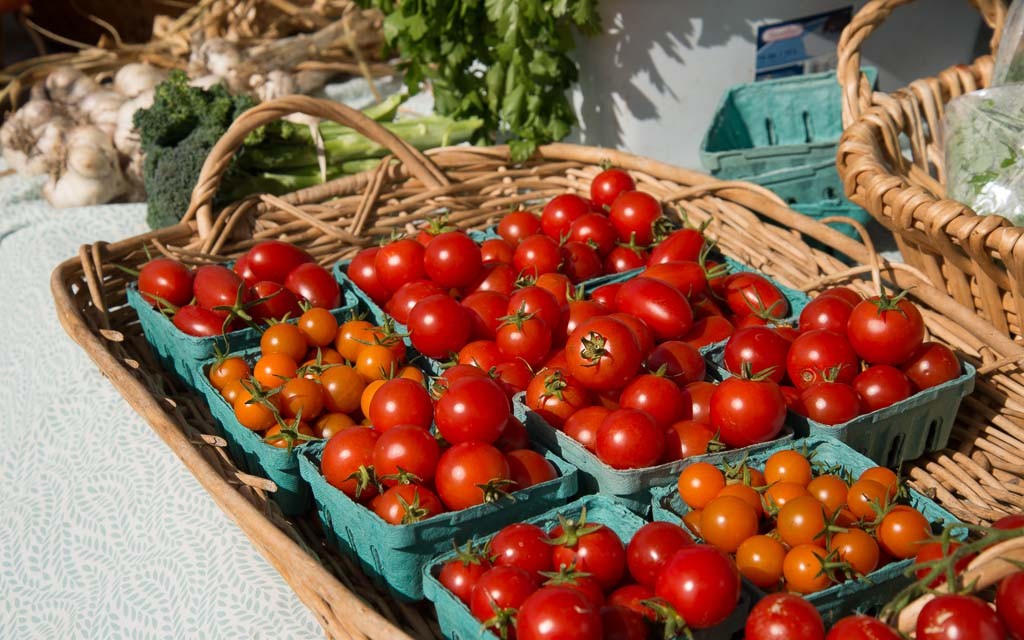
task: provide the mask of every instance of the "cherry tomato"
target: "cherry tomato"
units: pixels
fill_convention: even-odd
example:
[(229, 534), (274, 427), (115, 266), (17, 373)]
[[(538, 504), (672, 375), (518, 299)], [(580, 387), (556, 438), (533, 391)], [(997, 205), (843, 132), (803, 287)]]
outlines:
[(435, 409), (428, 392), (422, 385), (409, 379), (396, 378), (387, 381), (378, 389), (370, 403), (368, 417), (376, 431), (383, 433), (399, 425), (410, 425), (429, 431), (434, 418)]
[(589, 245), (580, 242), (570, 241), (561, 246), (562, 271), (568, 276), (571, 282), (578, 283), (603, 275), (603, 264), (598, 251)]
[(702, 423), (691, 420), (682, 420), (672, 424), (666, 431), (666, 444), (665, 451), (660, 462), (664, 463), (688, 458), (694, 456), (703, 455), (709, 453), (709, 446), (715, 438), (715, 433)]
[(490, 238), (483, 241), (480, 246), (480, 255), (483, 264), (494, 263), (512, 264), (514, 252), (514, 247), (508, 242), (500, 238)]
[(683, 336), (683, 340), (695, 348), (699, 348), (723, 341), (731, 336), (735, 331), (734, 325), (727, 319), (721, 316), (713, 315), (695, 321), (690, 330)]
[(1024, 571), (1019, 571), (1003, 578), (1000, 582), (996, 592), (995, 603), (998, 616), (1013, 639), (1018, 640), (1024, 637)]
[(741, 575), (763, 590), (774, 589), (782, 578), (783, 562), (786, 552), (784, 547), (778, 540), (766, 535), (754, 535), (741, 542), (736, 551), (736, 563)]
[(608, 317), (597, 317), (583, 323), (569, 337), (565, 347), (565, 354), (570, 375), (586, 387), (600, 391), (621, 388), (634, 376), (641, 363), (641, 353), (634, 333), (621, 321)]
[(434, 420), (437, 430), (446, 441), (453, 444), (473, 441), (487, 443), (492, 443), (500, 436), (511, 414), (511, 409), (507, 396), (499, 385), (488, 377), (467, 377), (450, 383), (448, 389), (437, 402), (434, 408)]
[(851, 385), (834, 382), (818, 382), (805, 388), (801, 393), (800, 404), (806, 417), (824, 425), (836, 425), (848, 422), (862, 413), (861, 403), (859, 395)]
[(287, 418), (295, 418), (299, 416), (309, 421), (320, 415), (324, 407), (324, 400), (321, 385), (310, 379), (303, 377), (298, 377), (287, 381), (282, 386), (278, 396), (280, 400), (282, 414)]
[(826, 640), (902, 640), (903, 637), (894, 630), (877, 619), (870, 616), (858, 614), (845, 617), (836, 622), (826, 637)]
[(600, 304), (591, 300), (575, 300), (568, 303), (564, 316), (564, 320), (560, 325), (558, 333), (562, 340), (576, 330), (580, 324), (590, 319), (607, 314), (607, 310)]
[(701, 510), (700, 526), (701, 536), (706, 543), (728, 553), (734, 553), (743, 541), (757, 534), (759, 522), (757, 513), (746, 501), (735, 496), (719, 494)]
[(301, 264), (312, 263), (313, 259), (306, 251), (292, 244), (276, 240), (267, 240), (256, 244), (247, 253), (248, 267), (256, 280), (267, 280), (283, 284), (290, 273)]
[[(917, 554), (914, 559), (914, 564), (918, 565), (952, 555), (961, 544), (951, 541), (945, 551), (941, 542), (928, 542), (919, 545)], [(955, 563), (954, 571), (958, 574), (963, 572), (976, 554), (970, 554), (964, 556)], [(939, 573), (928, 586), (933, 589), (946, 582), (947, 578), (944, 573)], [(931, 571), (931, 567), (922, 567), (915, 570), (915, 578), (920, 581)]]
[(749, 380), (731, 376), (719, 384), (711, 396), (709, 421), (713, 429), (717, 430), (720, 440), (731, 448), (739, 448), (774, 439), (781, 431), (786, 417), (786, 403), (777, 384), (768, 380), (762, 381)]
[(833, 377), (833, 381), (848, 384), (852, 383), (859, 370), (859, 360), (848, 340), (842, 335), (823, 330), (813, 330), (802, 334), (793, 341), (786, 362), (787, 373), (791, 381), (797, 388), (802, 390), (817, 382), (824, 381), (827, 377)]
[(274, 354), (284, 354), (296, 362), (303, 359), (307, 350), (308, 346), (304, 335), (296, 325), (282, 323), (271, 326), (265, 330), (260, 340), (260, 347), (263, 355)]
[(506, 313), (511, 314), (519, 313), (532, 314), (543, 321), (547, 327), (552, 328), (560, 326), (562, 321), (563, 309), (555, 295), (549, 290), (536, 286), (527, 286), (516, 291), (509, 298)]
[(423, 255), (423, 267), (428, 277), (442, 287), (457, 288), (469, 285), (479, 277), (483, 262), (480, 249), (473, 240), (463, 232), (456, 231), (440, 234), (431, 240)]
[(608, 168), (596, 175), (591, 183), (590, 190), (591, 200), (599, 207), (610, 206), (621, 193), (635, 190), (636, 184), (632, 177), (624, 170), (615, 168)]
[(336, 336), (338, 328), (337, 319), (326, 309), (313, 307), (299, 315), (297, 326), (302, 333), (310, 347), (325, 347), (332, 344)]
[(846, 301), (852, 306), (855, 306), (864, 299), (859, 293), (849, 288), (841, 286), (837, 286), (825, 290), (817, 297), (837, 297)]
[(580, 409), (573, 413), (565, 422), (562, 428), (565, 434), (583, 444), (589, 450), (593, 452), (595, 447), (597, 431), (605, 418), (612, 411), (602, 406), (588, 406)]
[(636, 316), (629, 313), (616, 312), (607, 316), (618, 320), (627, 326), (635, 336), (641, 355), (648, 354), (654, 349), (655, 343), (655, 336), (646, 322)]
[(790, 591), (801, 594), (809, 594), (818, 592), (830, 586), (831, 581), (826, 572), (822, 571), (823, 564), (826, 560), (827, 552), (824, 548), (815, 544), (801, 544), (790, 549), (786, 555), (783, 564), (783, 576)]
[(695, 229), (688, 229), (684, 228), (673, 232), (666, 237), (652, 249), (648, 264), (653, 265), (675, 261), (698, 261), (706, 240), (703, 233)]
[(481, 576), (491, 568), (491, 563), (481, 553), (461, 553), (457, 557), (443, 564), (438, 576), (438, 581), (465, 604), (469, 606), (472, 591)]
[(553, 566), (557, 570), (563, 567), (574, 567), (577, 571), (590, 574), (607, 592), (618, 585), (626, 571), (626, 552), (622, 541), (614, 531), (604, 525), (579, 521), (563, 520), (562, 524), (558, 525), (551, 530), (549, 537), (551, 541)]
[(518, 273), (530, 275), (535, 278), (546, 273), (558, 271), (562, 258), (560, 248), (557, 241), (548, 236), (541, 234), (537, 234), (523, 239), (516, 248), (513, 258), (513, 265)]
[(479, 291), (468, 296), (462, 300), (462, 305), (471, 312), (472, 337), (477, 340), (494, 340), (497, 330), (501, 323), (501, 318), (505, 315), (508, 304), (508, 297), (503, 294), (493, 291)]
[(667, 522), (652, 522), (646, 524), (636, 531), (627, 546), (626, 553), (628, 570), (633, 579), (642, 585), (652, 588), (661, 569), (671, 556), (680, 549), (694, 544), (692, 537), (679, 525)]
[(540, 572), (549, 572), (553, 570), (552, 549), (547, 534), (540, 528), (535, 525), (523, 523), (515, 523), (505, 527), (494, 536), (489, 545), (489, 553), (495, 565), (516, 567), (525, 571), (540, 580)]
[(574, 289), (572, 284), (567, 275), (560, 273), (551, 272), (539, 275), (534, 282), (534, 286), (544, 289), (551, 293), (555, 296), (559, 309), (564, 309), (569, 301), (569, 295)]
[(493, 292), (508, 296), (514, 291), (519, 273), (513, 265), (502, 263), (491, 263), (483, 266), (480, 276), (473, 284), (461, 290), (462, 295), (467, 297), (472, 294), (483, 291)]
[(208, 377), (212, 385), (219, 391), (223, 390), (230, 382), (237, 380), (248, 378), (251, 373), (250, 367), (243, 358), (235, 356), (218, 361), (208, 372)]
[(782, 450), (771, 455), (765, 462), (764, 473), (765, 479), (768, 484), (774, 484), (780, 482), (790, 482), (805, 487), (812, 481), (812, 469), (807, 457), (797, 451), (789, 450)]
[(849, 488), (844, 480), (835, 475), (825, 474), (814, 478), (806, 486), (808, 493), (825, 506), (827, 510), (827, 514), (831, 516), (841, 509), (846, 505)]
[(342, 413), (331, 412), (320, 415), (313, 428), (315, 435), (321, 439), (328, 440), (340, 431), (347, 428), (356, 426), (356, 422), (349, 416)]
[(656, 596), (667, 601), (686, 622), (690, 628), (699, 629), (715, 626), (725, 620), (735, 609), (740, 593), (740, 577), (734, 561), (723, 552), (709, 545), (694, 545), (677, 551), (664, 566), (658, 576), (655, 587)]
[(626, 245), (617, 245), (605, 256), (604, 267), (605, 272), (610, 274), (617, 273), (622, 273), (641, 268), (646, 265), (648, 254), (643, 248)]
[(514, 246), (526, 237), (537, 234), (541, 232), (541, 223), (539, 217), (528, 211), (514, 211), (503, 217), (499, 223), (497, 229), (498, 234), (505, 240)]
[(845, 334), (848, 320), (853, 310), (853, 304), (838, 296), (819, 296), (808, 303), (801, 312), (798, 322), (799, 331), (804, 332), (821, 329), (840, 334)]
[(442, 294), (430, 296), (421, 300), (410, 313), (408, 325), (411, 340), (414, 347), (422, 354), (435, 359), (447, 359), (450, 354), (458, 352), (469, 340), (473, 327), (469, 311), (452, 298)]
[(298, 297), (306, 301), (312, 306), (327, 309), (333, 309), (341, 306), (341, 291), (337, 282), (328, 270), (314, 263), (304, 263), (292, 270), (284, 282), (286, 288)]
[(931, 535), (931, 530), (927, 520), (921, 513), (913, 509), (903, 509), (893, 510), (883, 518), (876, 532), (881, 548), (894, 558), (902, 559), (914, 557), (918, 553), (921, 544), (925, 542)]
[(739, 272), (726, 277), (723, 283), (723, 296), (729, 309), (737, 316), (745, 316), (762, 313), (775, 318), (784, 318), (789, 314), (790, 308), (789, 303), (782, 293), (773, 283), (763, 276), (750, 272)]
[(866, 470), (859, 476), (858, 480), (873, 480), (877, 482), (886, 489), (889, 501), (897, 496), (899, 479), (895, 472), (885, 467), (873, 467)]
[(551, 199), (545, 206), (542, 211), (540, 220), (543, 233), (554, 240), (559, 241), (568, 236), (571, 225), (578, 218), (590, 212), (590, 205), (582, 198), (574, 194), (562, 194)]
[(699, 462), (683, 468), (678, 480), (678, 488), (681, 498), (691, 509), (702, 510), (712, 501), (725, 486), (725, 477), (721, 470), (712, 464), (705, 462)]
[(526, 448), (517, 450), (509, 451), (506, 455), (510, 470), (511, 477), (516, 490), (523, 489), (555, 479), (558, 475), (554, 465), (538, 452)]
[(527, 406), (555, 428), (561, 428), (571, 416), (591, 403), (591, 394), (562, 369), (545, 370), (534, 376), (527, 388), (525, 402)]
[(642, 602), (652, 599), (654, 596), (653, 588), (638, 584), (626, 584), (616, 589), (609, 594), (606, 600), (607, 604), (614, 606), (621, 606), (629, 609), (647, 618), (653, 622), (656, 618), (656, 613)]
[(899, 366), (917, 391), (929, 388), (957, 378), (961, 375), (960, 363), (953, 351), (946, 346), (933, 342), (925, 342)]
[(404, 238), (389, 243), (380, 248), (374, 259), (374, 267), (377, 278), (380, 283), (390, 294), (396, 291), (405, 283), (426, 278), (424, 263), (425, 247), (412, 239)]
[(359, 409), (361, 396), (367, 384), (354, 368), (343, 365), (327, 368), (320, 376), (320, 382), (323, 388), (326, 409), (333, 412), (351, 413)]
[(573, 221), (569, 231), (568, 240), (588, 244), (594, 247), (600, 256), (606, 256), (615, 246), (617, 239), (617, 234), (610, 220), (604, 215), (592, 212), (583, 215)]
[(682, 389), (691, 383), (703, 380), (706, 373), (706, 363), (696, 348), (682, 341), (666, 341), (656, 346), (647, 358), (646, 367), (649, 371), (659, 372), (666, 378), (672, 381)]
[(791, 482), (777, 482), (772, 484), (765, 490), (763, 502), (767, 511), (775, 511), (779, 510), (789, 502), (799, 497), (810, 495), (805, 486)]
[(857, 303), (848, 321), (847, 332), (850, 343), (857, 355), (873, 364), (883, 364), (898, 365), (910, 358), (924, 341), (924, 323), (920, 312), (914, 304), (907, 299), (883, 300), (876, 296)]
[(614, 300), (615, 296), (622, 285), (621, 283), (609, 283), (596, 288), (590, 293), (590, 299), (595, 302), (603, 306), (606, 310), (610, 310), (614, 308)]
[(601, 608), (601, 619), (603, 638), (610, 640), (645, 640), (648, 636), (649, 630), (643, 615), (632, 609), (621, 605), (606, 605)]
[(296, 373), (297, 365), (294, 359), (283, 353), (272, 353), (263, 356), (257, 360), (253, 367), (253, 375), (262, 386), (267, 390), (279, 387), (288, 379), (294, 377)]
[(681, 292), (663, 281), (642, 277), (638, 277), (625, 282), (616, 294), (615, 305), (617, 310), (638, 317), (648, 325), (658, 341), (677, 340), (688, 332), (693, 322), (692, 310)]
[(270, 428), (275, 425), (276, 421), (273, 408), (269, 402), (260, 402), (253, 400), (253, 396), (247, 390), (239, 393), (232, 405), (235, 416), (239, 423), (253, 431), (262, 431)]
[(243, 281), (247, 286), (251, 286), (258, 280), (251, 270), (248, 254), (243, 254), (235, 263), (232, 269)]
[(648, 246), (653, 242), (655, 233), (655, 224), (662, 216), (662, 208), (657, 199), (646, 193), (638, 191), (627, 191), (620, 194), (610, 206), (609, 218), (616, 231), (621, 242), (628, 242), (632, 241), (639, 245)]
[(249, 294), (240, 277), (228, 268), (220, 265), (203, 265), (196, 269), (193, 280), (193, 289), (195, 296), (195, 304), (203, 309), (213, 310), (219, 307), (234, 307), (240, 296), (243, 303), (249, 301)]
[(786, 358), (791, 343), (769, 327), (756, 326), (738, 329), (729, 339), (724, 348), (723, 359), (726, 369), (735, 375), (740, 375), (744, 370), (744, 364), (751, 373), (768, 372), (768, 379), (781, 383), (786, 374)]
[(665, 432), (648, 413), (634, 409), (620, 409), (610, 413), (603, 421), (596, 435), (595, 444), (595, 452), (599, 458), (614, 469), (631, 469), (647, 467), (657, 464), (663, 454), (665, 446)]
[(376, 431), (359, 426), (342, 430), (333, 436), (324, 447), (321, 459), (321, 471), (329, 483), (350, 497), (367, 502), (378, 494), (370, 472), (373, 462), (373, 451), (379, 435)]
[(188, 304), (193, 296), (193, 274), (190, 269), (178, 261), (168, 258), (156, 258), (147, 262), (140, 270), (138, 278), (138, 286), (140, 294), (151, 304), (159, 308), (162, 302), (178, 307)]
[[(496, 617), (495, 610), (517, 610), (539, 586), (537, 579), (527, 572), (516, 567), (500, 566), (491, 568), (480, 577), (473, 588), (470, 598), (470, 609), (473, 616), (482, 622), (486, 622)], [(495, 629), (496, 633), (501, 636), (500, 629)]]
[(531, 595), (520, 605), (516, 619), (516, 637), (520, 640), (588, 640), (602, 636), (602, 620), (599, 603), (595, 603), (577, 589), (561, 586), (542, 587)]
[(351, 281), (355, 284), (375, 302), (381, 305), (389, 298), (390, 292), (377, 277), (375, 262), (376, 256), (379, 251), (379, 247), (372, 247), (361, 251), (355, 256), (347, 267), (346, 274)]
[(529, 366), (520, 357), (513, 360), (502, 362), (495, 367), (494, 372), (496, 379), (503, 387), (507, 394), (512, 395), (526, 390), (529, 383), (533, 376)]
[(395, 291), (385, 305), (385, 311), (398, 322), (407, 325), (410, 313), (418, 302), (433, 295), (446, 293), (446, 289), (431, 280), (421, 279), (404, 283), (399, 289)]
[(974, 596), (945, 594), (936, 597), (924, 605), (918, 616), (916, 624), (916, 640), (956, 640), (969, 638), (973, 640), (1004, 640), (1007, 636), (1006, 630), (995, 611), (990, 608), (986, 602)]
[(509, 466), (503, 454), (493, 446), (480, 442), (464, 442), (454, 445), (443, 452), (437, 466), (435, 477), (435, 486), (442, 501), (451, 510), (459, 510), (483, 503), (496, 501), (511, 479)]
[(384, 485), (389, 487), (400, 484), (404, 479), (423, 484), (429, 484), (433, 479), (440, 454), (438, 442), (427, 430), (411, 424), (400, 424), (382, 433), (376, 443), (373, 454), (373, 463), (376, 476)]
[(875, 506), (883, 509), (888, 506), (890, 498), (886, 487), (874, 480), (862, 478), (851, 484), (848, 492), (847, 503), (850, 510), (858, 519), (873, 520), (876, 516)]
[(823, 640), (825, 636), (825, 627), (821, 616), (813, 605), (800, 596), (783, 593), (769, 594), (757, 603), (748, 616), (745, 628), (745, 640), (788, 640), (792, 639), (809, 640)]
[(437, 496), (430, 489), (414, 484), (401, 484), (390, 487), (383, 493), (372, 500), (370, 507), (380, 518), (392, 525), (410, 524), (421, 521), (443, 512), (444, 508)]
[(637, 409), (645, 412), (651, 416), (662, 431), (666, 430), (669, 426), (681, 419), (686, 408), (684, 404), (684, 397), (678, 386), (666, 377), (655, 374), (646, 374), (635, 377), (623, 390), (619, 400), (620, 408), (625, 409)]
[(663, 262), (648, 267), (639, 276), (660, 280), (679, 290), (689, 301), (706, 299), (708, 291), (706, 273), (703, 266), (696, 262), (688, 261)]

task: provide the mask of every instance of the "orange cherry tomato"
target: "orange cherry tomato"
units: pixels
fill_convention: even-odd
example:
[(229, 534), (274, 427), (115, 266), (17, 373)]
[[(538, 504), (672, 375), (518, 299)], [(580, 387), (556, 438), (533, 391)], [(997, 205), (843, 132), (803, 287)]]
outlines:
[(776, 519), (779, 535), (782, 541), (791, 547), (806, 544), (815, 544), (823, 547), (825, 543), (825, 535), (826, 517), (824, 505), (812, 496), (804, 495), (792, 499), (785, 503), (780, 509)]
[(300, 317), (297, 325), (310, 346), (325, 347), (333, 342), (338, 330), (338, 323), (336, 319), (327, 309), (315, 307), (304, 312)]
[(827, 551), (821, 547), (811, 544), (805, 544), (791, 548), (784, 558), (783, 565), (783, 574), (787, 586), (791, 591), (802, 594), (808, 594), (818, 592), (830, 586), (831, 581), (827, 574), (822, 571), (824, 561), (827, 555)]
[(888, 505), (890, 499), (886, 487), (874, 480), (861, 478), (851, 485), (848, 492), (847, 504), (853, 515), (862, 520), (874, 520), (877, 516), (875, 508), (885, 509)]
[(214, 388), (221, 391), (231, 382), (245, 378), (248, 378), (251, 373), (249, 365), (240, 357), (235, 356), (222, 360), (210, 369), (209, 374), (209, 379)]
[(734, 553), (743, 541), (757, 534), (759, 519), (753, 508), (744, 500), (738, 497), (729, 495), (713, 498), (702, 511), (700, 522), (701, 537), (708, 543), (727, 553)]
[(269, 402), (262, 402), (252, 401), (252, 395), (240, 394), (233, 405), (234, 413), (240, 424), (253, 431), (262, 431), (268, 429), (276, 424), (275, 412)]
[[(285, 449), (289, 448), (289, 438), (282, 435), (282, 430), (280, 424), (275, 424), (264, 433), (264, 442), (278, 448)], [(308, 424), (300, 421), (296, 431), (300, 434), (313, 437), (315, 434)], [(299, 446), (307, 441), (293, 437), (291, 440), (291, 447)]]
[(342, 324), (338, 329), (335, 340), (335, 348), (348, 362), (354, 362), (361, 348), (369, 344), (373, 344), (375, 327), (370, 322), (363, 320), (351, 320)]
[(344, 413), (331, 412), (320, 415), (313, 427), (314, 435), (325, 440), (329, 440), (333, 435), (346, 428), (356, 426), (356, 422), (348, 415)]
[(264, 332), (260, 341), (261, 350), (264, 355), (275, 354), (283, 354), (297, 362), (303, 360), (308, 348), (306, 339), (297, 326), (287, 323), (280, 323), (268, 327)]
[(845, 481), (836, 475), (826, 474), (815, 478), (807, 485), (807, 489), (810, 494), (827, 508), (828, 515), (833, 515), (847, 504), (848, 487)]
[(730, 496), (737, 497), (748, 503), (754, 510), (759, 519), (763, 517), (764, 511), (760, 494), (748, 485), (738, 483), (727, 484), (715, 497)]
[(680, 495), (686, 504), (692, 509), (703, 509), (708, 503), (712, 501), (725, 486), (725, 477), (721, 470), (708, 462), (698, 462), (683, 469), (678, 480), (678, 487)]
[(374, 344), (362, 347), (355, 360), (355, 368), (366, 381), (386, 379), (393, 375), (397, 372), (400, 362), (395, 356), (394, 352), (388, 347)]
[(769, 457), (765, 464), (764, 477), (768, 484), (780, 482), (790, 482), (805, 487), (809, 484), (812, 478), (812, 471), (810, 463), (805, 456), (796, 451), (784, 450), (775, 453)]
[(317, 364), (317, 354), (319, 351), (320, 357), (320, 365), (324, 366), (341, 364), (345, 364), (345, 359), (334, 349), (330, 347), (317, 347), (308, 351), (302, 364), (305, 367)]
[(784, 546), (777, 540), (766, 535), (754, 535), (741, 543), (736, 552), (736, 561), (737, 567), (742, 575), (758, 587), (765, 590), (770, 590), (777, 587), (782, 577), (784, 560), (786, 553)]
[(697, 536), (701, 536), (700, 525), (700, 520), (702, 516), (702, 510), (691, 510), (684, 515), (682, 519), (685, 525)]
[(872, 536), (861, 529), (851, 528), (844, 532), (836, 533), (832, 538), (830, 548), (837, 553), (839, 560), (849, 564), (852, 570), (861, 575), (866, 575), (877, 568), (880, 554), (879, 545)]
[(919, 512), (911, 508), (905, 509), (895, 509), (884, 517), (876, 532), (881, 547), (889, 554), (895, 558), (900, 559), (910, 558), (916, 556), (922, 544), (926, 542), (931, 534), (930, 526), (926, 518)]
[(324, 398), (324, 405), (328, 411), (349, 414), (360, 408), (360, 400), (366, 387), (366, 383), (363, 378), (353, 367), (346, 365), (337, 365), (324, 370), (320, 377)]
[(366, 385), (360, 397), (360, 406), (364, 417), (363, 424), (370, 424), (368, 416), (370, 403), (374, 395), (381, 386), (386, 383), (386, 380), (375, 380)]
[(876, 481), (887, 488), (890, 501), (896, 496), (898, 489), (898, 476), (891, 470), (884, 467), (875, 467), (865, 470), (858, 479), (868, 479)]
[(295, 377), (297, 368), (297, 362), (289, 356), (281, 353), (271, 353), (263, 356), (256, 362), (253, 368), (253, 375), (263, 388), (268, 390), (279, 387), (288, 379)]
[(798, 497), (810, 495), (805, 487), (798, 484), (787, 482), (780, 482), (769, 487), (763, 494), (763, 500), (766, 512), (771, 512), (780, 509), (788, 502)]
[(324, 409), (324, 399), (322, 386), (315, 381), (299, 376), (288, 381), (282, 386), (280, 393), (282, 413), (288, 418), (294, 418), (301, 412), (301, 417), (310, 420), (315, 419)]
[(398, 370), (397, 377), (402, 378), (410, 379), (425, 385), (426, 378), (423, 372), (418, 367), (411, 365), (405, 365)]
[(222, 396), (229, 404), (233, 405), (237, 397), (243, 392), (247, 393), (242, 384), (242, 379), (237, 379), (226, 384), (220, 391)]

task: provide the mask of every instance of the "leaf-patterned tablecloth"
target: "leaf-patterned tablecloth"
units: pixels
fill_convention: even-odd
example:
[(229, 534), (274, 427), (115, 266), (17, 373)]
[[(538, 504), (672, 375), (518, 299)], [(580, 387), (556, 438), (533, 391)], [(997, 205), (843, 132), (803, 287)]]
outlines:
[(76, 254), (80, 244), (101, 239), (112, 241), (145, 231), (144, 205), (115, 205), (56, 211), (40, 199), (39, 182), (9, 177), (0, 180), (0, 453), (0, 638), (23, 640), (38, 638), (205, 638), (245, 639), (323, 638), (319, 625), (276, 571), (258, 553), (159, 438), (127, 404), (59, 325), (49, 289), (50, 270), (61, 261)]

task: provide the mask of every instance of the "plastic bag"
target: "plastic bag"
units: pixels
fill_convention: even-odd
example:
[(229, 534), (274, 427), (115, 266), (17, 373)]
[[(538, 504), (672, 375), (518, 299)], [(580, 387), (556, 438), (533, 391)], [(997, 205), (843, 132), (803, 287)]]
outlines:
[(1020, 0), (1014, 0), (1007, 14), (1001, 35), (990, 85), (992, 87), (1008, 84), (1024, 82), (1024, 3)]
[(960, 96), (948, 103), (943, 123), (947, 190), (949, 197), (965, 204), (981, 215), (997, 214), (1006, 217), (1018, 226), (1024, 226), (1024, 83), (991, 88)]

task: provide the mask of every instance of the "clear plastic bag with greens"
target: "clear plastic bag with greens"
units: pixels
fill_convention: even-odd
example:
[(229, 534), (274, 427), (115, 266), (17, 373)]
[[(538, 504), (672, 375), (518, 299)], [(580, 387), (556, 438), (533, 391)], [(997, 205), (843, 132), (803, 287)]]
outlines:
[(990, 88), (961, 96), (949, 102), (943, 122), (947, 187), (948, 197), (963, 203), (981, 215), (1002, 215), (1018, 226), (1024, 226), (1024, 83)]
[(1001, 34), (990, 85), (992, 87), (1024, 82), (1024, 3), (1020, 0), (1014, 0), (1007, 14), (1003, 29)]

